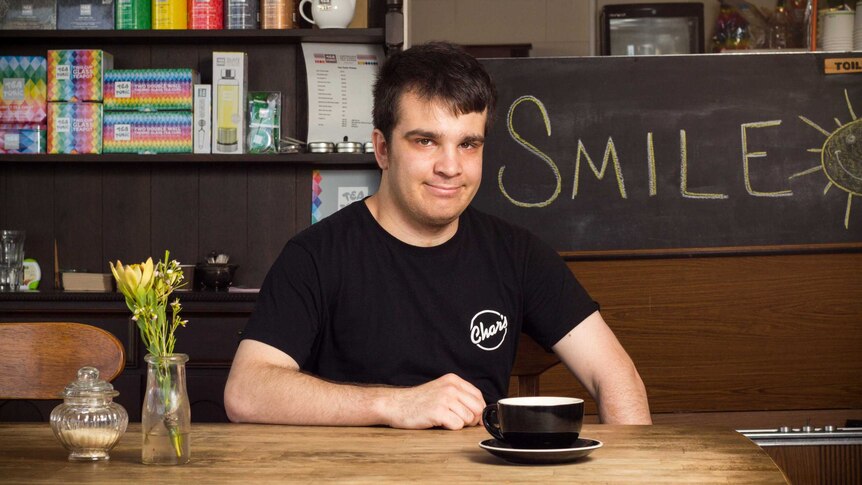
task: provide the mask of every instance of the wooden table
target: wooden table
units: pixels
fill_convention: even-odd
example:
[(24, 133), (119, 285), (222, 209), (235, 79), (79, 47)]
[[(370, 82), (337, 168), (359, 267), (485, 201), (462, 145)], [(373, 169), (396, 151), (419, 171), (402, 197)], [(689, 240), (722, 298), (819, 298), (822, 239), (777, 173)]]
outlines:
[(512, 482), (631, 483), (787, 483), (782, 473), (763, 450), (733, 430), (711, 427), (585, 425), (581, 436), (602, 441), (605, 445), (580, 461), (561, 465), (512, 465), (481, 450), (477, 443), (490, 437), (481, 426), (459, 431), (432, 430), (410, 431), (379, 428), (296, 427), (271, 425), (193, 424), (190, 464), (179, 466), (162, 467), (141, 465), (140, 423), (132, 423), (106, 463), (67, 462), (67, 453), (54, 438), (48, 423), (0, 423), (0, 483), (182, 483), (189, 485), (204, 483), (314, 482), (327, 481), (368, 482)]

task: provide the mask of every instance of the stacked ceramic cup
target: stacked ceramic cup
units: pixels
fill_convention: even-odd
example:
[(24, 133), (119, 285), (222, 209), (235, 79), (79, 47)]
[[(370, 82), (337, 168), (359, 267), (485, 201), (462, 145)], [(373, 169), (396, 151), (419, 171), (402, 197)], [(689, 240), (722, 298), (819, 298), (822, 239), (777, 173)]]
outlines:
[(858, 1), (856, 5), (856, 12), (858, 13), (855, 17), (855, 22), (853, 34), (853, 50), (858, 51), (862, 51), (862, 13), (859, 13), (862, 8), (862, 1)]
[(851, 10), (836, 10), (823, 13), (822, 21), (822, 48), (826, 51), (849, 51), (853, 49), (854, 41), (854, 34), (855, 12)]

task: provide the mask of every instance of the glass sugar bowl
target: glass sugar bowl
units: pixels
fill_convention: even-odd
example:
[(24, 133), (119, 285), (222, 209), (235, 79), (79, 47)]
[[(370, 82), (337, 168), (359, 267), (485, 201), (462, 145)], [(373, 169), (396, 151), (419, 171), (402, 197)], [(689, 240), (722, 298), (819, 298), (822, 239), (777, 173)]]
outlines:
[(128, 414), (120, 404), (113, 402), (113, 398), (119, 394), (110, 383), (100, 379), (98, 369), (91, 367), (82, 367), (77, 374), (77, 380), (69, 384), (61, 394), (65, 401), (53, 410), (50, 417), (50, 424), (55, 436), (70, 453), (68, 459), (72, 461), (88, 461), (109, 460), (109, 452), (118, 442), (126, 430), (128, 423)]

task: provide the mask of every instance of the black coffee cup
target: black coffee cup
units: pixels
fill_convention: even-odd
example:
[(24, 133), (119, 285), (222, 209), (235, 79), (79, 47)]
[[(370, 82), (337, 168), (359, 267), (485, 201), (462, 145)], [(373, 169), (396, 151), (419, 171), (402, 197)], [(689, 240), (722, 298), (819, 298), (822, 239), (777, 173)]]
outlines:
[(584, 413), (584, 401), (578, 398), (541, 396), (539, 397), (525, 397), (507, 398), (485, 407), (482, 418), (483, 423), (489, 433), (497, 439), (507, 443), (515, 448), (528, 449), (555, 449), (570, 448), (576, 443), (582, 426)]

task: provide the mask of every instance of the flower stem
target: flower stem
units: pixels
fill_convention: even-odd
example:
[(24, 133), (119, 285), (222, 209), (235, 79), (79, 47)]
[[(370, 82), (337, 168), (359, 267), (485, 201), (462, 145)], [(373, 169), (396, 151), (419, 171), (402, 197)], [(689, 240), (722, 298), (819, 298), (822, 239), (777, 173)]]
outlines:
[(171, 382), (171, 376), (168, 362), (163, 360), (158, 363), (157, 381), (160, 388), (165, 412), (163, 420), (164, 424), (168, 431), (174, 449), (178, 458), (182, 456), (182, 436), (179, 431), (178, 418), (176, 415), (177, 403), (172, 403)]

